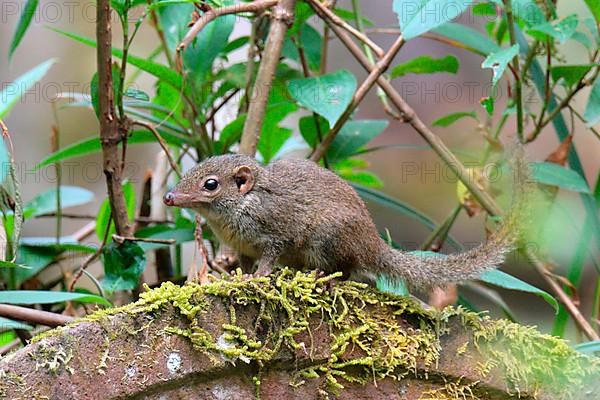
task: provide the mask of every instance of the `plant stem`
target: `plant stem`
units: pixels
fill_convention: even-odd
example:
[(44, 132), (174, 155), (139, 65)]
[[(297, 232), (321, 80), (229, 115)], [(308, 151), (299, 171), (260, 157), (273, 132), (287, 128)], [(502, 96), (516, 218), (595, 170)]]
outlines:
[(273, 10), (272, 20), (262, 60), (258, 69), (256, 80), (253, 87), (251, 99), (253, 99), (249, 106), (248, 115), (245, 122), (240, 147), (240, 153), (252, 156), (255, 155), (258, 142), (260, 135), (271, 88), (276, 69), (278, 65), (284, 41), (289, 25), (293, 21), (295, 8), (296, 0), (281, 0)]
[(106, 179), (110, 206), (117, 234), (129, 236), (132, 230), (132, 226), (128, 218), (126, 205), (121, 180), (122, 170), (119, 160), (119, 144), (122, 139), (122, 128), (115, 113), (112, 72), (112, 60), (111, 49), (112, 45), (110, 0), (97, 0), (97, 21), (96, 25), (97, 47), (97, 60), (99, 88), (99, 98), (98, 102), (100, 129), (100, 137), (102, 148), (104, 172)]
[[(517, 129), (517, 134), (520, 142), (524, 143), (523, 111), (522, 90), (522, 75), (520, 69), (519, 53), (517, 53), (513, 59), (513, 70), (515, 77), (515, 92), (514, 99), (516, 107)], [(516, 38), (514, 17), (512, 9), (512, 4), (511, 0), (504, 0), (505, 10), (511, 47), (516, 44)]]

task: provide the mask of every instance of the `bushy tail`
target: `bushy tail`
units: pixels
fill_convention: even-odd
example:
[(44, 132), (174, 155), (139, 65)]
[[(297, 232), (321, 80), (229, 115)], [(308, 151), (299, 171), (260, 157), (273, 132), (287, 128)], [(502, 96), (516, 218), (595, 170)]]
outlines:
[(496, 268), (505, 261), (506, 257), (515, 247), (526, 209), (527, 167), (522, 148), (517, 148), (512, 163), (515, 178), (512, 204), (511, 208), (502, 225), (487, 242), (471, 250), (461, 253), (446, 256), (427, 253), (408, 253), (390, 248), (384, 255), (381, 261), (381, 273), (387, 276), (391, 280), (404, 279), (409, 286), (415, 288), (428, 288), (450, 283), (458, 283), (477, 278), (484, 272)]

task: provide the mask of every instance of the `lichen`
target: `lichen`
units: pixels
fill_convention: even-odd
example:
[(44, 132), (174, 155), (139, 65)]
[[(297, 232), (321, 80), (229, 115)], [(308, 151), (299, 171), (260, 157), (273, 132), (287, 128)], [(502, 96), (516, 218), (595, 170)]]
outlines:
[[(541, 390), (558, 398), (566, 398), (587, 382), (600, 376), (600, 363), (577, 353), (562, 340), (543, 335), (534, 329), (501, 320), (495, 321), (464, 309), (450, 307), (440, 312), (423, 309), (415, 300), (380, 292), (363, 284), (349, 281), (333, 282), (340, 274), (326, 276), (283, 269), (269, 277), (247, 278), (240, 273), (205, 285), (189, 283), (181, 287), (169, 282), (141, 294), (139, 301), (120, 308), (99, 311), (79, 321), (98, 323), (108, 331), (108, 340), (119, 333), (134, 334), (150, 326), (166, 308), (172, 308), (182, 317), (181, 321), (164, 328), (164, 334), (178, 335), (189, 340), (195, 348), (217, 362), (254, 363), (259, 371), (253, 379), (259, 392), (260, 371), (283, 350), (313, 359), (316, 345), (312, 330), (325, 327), (329, 338), (326, 351), (318, 352), (321, 358), (303, 366), (292, 378), (290, 385), (301, 385), (309, 379), (321, 378), (325, 385), (318, 390), (332, 392), (343, 390), (346, 382), (363, 384), (387, 378), (398, 379), (408, 376), (418, 376), (428, 380), (427, 370), (437, 365), (442, 348), (441, 339), (458, 325), (472, 333), (472, 339), (456, 348), (457, 357), (472, 349), (480, 353), (482, 361), (476, 360), (475, 369), (483, 380), (498, 369), (505, 378), (507, 389), (515, 394), (526, 393), (534, 396)], [(471, 394), (476, 382), (464, 382), (455, 377), (440, 390), (429, 394), (432, 399), (476, 398)], [(225, 318), (216, 324), (221, 328), (219, 334), (208, 332), (201, 320), (216, 302), (225, 305)], [(119, 330), (109, 323), (115, 315), (136, 316), (144, 315), (144, 319), (135, 318), (139, 327)], [(241, 320), (253, 309), (255, 320), (249, 323)], [(100, 359), (106, 364), (107, 356)]]

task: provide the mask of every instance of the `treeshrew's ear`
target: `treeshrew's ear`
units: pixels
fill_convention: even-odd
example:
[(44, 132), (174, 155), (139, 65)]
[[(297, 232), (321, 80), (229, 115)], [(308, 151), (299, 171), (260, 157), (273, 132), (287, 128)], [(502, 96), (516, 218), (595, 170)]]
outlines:
[(237, 170), (234, 176), (235, 182), (241, 194), (243, 195), (249, 192), (253, 187), (255, 182), (255, 178), (253, 173), (251, 169), (247, 166), (240, 166)]

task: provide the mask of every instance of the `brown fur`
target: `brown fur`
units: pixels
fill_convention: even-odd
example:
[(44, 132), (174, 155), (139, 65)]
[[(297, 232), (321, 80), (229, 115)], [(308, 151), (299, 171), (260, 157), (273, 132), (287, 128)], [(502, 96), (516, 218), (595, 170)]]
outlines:
[[(393, 249), (382, 240), (362, 200), (351, 186), (332, 172), (306, 160), (280, 160), (263, 167), (250, 157), (239, 155), (225, 155), (208, 159), (189, 171), (175, 188), (164, 197), (168, 205), (193, 208), (206, 218), (209, 226), (222, 242), (236, 250), (247, 267), (258, 260), (257, 275), (269, 274), (276, 263), (300, 269), (319, 269), (327, 272), (342, 271), (346, 277), (355, 276), (370, 279), (382, 273), (392, 279), (404, 278), (412, 287), (423, 288), (475, 278), (484, 271), (498, 266), (512, 247), (507, 235), (503, 234), (470, 251), (445, 257), (426, 258)], [(219, 188), (213, 192), (202, 189), (204, 182), (211, 177), (219, 181)]]

